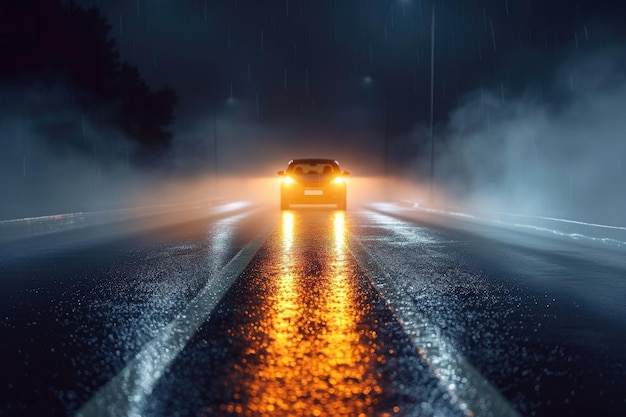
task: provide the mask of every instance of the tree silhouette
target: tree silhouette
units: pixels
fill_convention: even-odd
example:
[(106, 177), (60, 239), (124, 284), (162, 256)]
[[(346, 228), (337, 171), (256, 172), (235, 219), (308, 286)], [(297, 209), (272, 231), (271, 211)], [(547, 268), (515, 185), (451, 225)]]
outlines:
[[(176, 94), (170, 87), (153, 92), (139, 74), (137, 69), (125, 62), (121, 64), (114, 40), (109, 35), (111, 26), (96, 7), (85, 9), (79, 6), (72, 0), (64, 3), (59, 0), (4, 0), (0, 6), (0, 48), (3, 52), (3, 63), (0, 67), (0, 81), (8, 84), (27, 86), (36, 82), (51, 85), (64, 84), (71, 90), (73, 99), (90, 118), (100, 124), (113, 123), (136, 145), (138, 161), (146, 160), (145, 156), (152, 154), (164, 155), (170, 144), (172, 135), (168, 130), (174, 120), (174, 110), (177, 100)], [(68, 136), (58, 135), (53, 140), (70, 144), (78, 142)]]
[(138, 154), (137, 161), (146, 161), (145, 154), (163, 153), (168, 148), (171, 138), (171, 133), (166, 129), (174, 120), (173, 108), (177, 101), (177, 97), (174, 91), (168, 88), (152, 92), (145, 82), (140, 76), (136, 68), (124, 62), (118, 71), (117, 88), (117, 96), (120, 101), (115, 119), (124, 132), (138, 141), (142, 148)]

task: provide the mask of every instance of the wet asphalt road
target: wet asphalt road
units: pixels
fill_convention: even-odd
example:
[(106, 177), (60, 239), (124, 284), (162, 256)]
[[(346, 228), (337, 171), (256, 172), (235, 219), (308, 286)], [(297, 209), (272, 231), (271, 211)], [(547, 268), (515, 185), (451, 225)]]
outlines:
[(193, 340), (172, 365), (169, 372), (158, 384), (146, 410), (149, 415), (242, 415), (341, 415), (348, 416), (371, 415), (433, 415), (437, 412), (447, 415), (463, 415), (447, 400), (447, 393), (439, 388), (435, 377), (425, 364), (347, 248), (344, 212), (296, 212), (283, 212), (280, 227), (269, 238), (213, 315), (194, 336)]
[(0, 243), (2, 373), (0, 377), (1, 415), (460, 415), (623, 415), (626, 398), (626, 302), (626, 260), (623, 252), (522, 233), (439, 219), (408, 210), (388, 210), (380, 207), (344, 212), (323, 209), (267, 210), (231, 207), (152, 215), (149, 222), (123, 221), (77, 227)]

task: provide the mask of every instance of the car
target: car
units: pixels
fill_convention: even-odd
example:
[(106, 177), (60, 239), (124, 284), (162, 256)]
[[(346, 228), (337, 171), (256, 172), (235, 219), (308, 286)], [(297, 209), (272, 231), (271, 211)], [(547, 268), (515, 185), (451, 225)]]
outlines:
[(349, 171), (342, 171), (337, 161), (332, 159), (294, 159), (289, 162), (286, 171), (278, 171), (278, 175), (282, 177), (280, 192), (280, 206), (282, 210), (289, 209), (292, 204), (335, 204), (339, 210), (347, 210), (347, 190), (345, 177), (349, 175)]

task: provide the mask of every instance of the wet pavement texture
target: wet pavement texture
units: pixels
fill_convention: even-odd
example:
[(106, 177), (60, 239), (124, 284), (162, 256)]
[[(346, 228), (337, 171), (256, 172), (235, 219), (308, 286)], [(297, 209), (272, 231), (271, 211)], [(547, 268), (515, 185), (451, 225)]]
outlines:
[[(129, 225), (111, 225), (74, 229), (3, 243), (0, 247), (0, 341), (0, 355), (2, 367), (0, 374), (0, 415), (15, 416), (71, 416), (110, 379), (115, 375), (184, 308), (200, 289), (213, 281), (217, 271), (255, 234), (255, 225), (250, 223), (250, 216), (234, 213), (215, 215), (208, 213), (193, 220), (152, 228), (136, 233), (125, 232)], [(112, 228), (120, 229), (120, 233), (112, 232)]]
[(453, 404), (406, 335), (392, 313), (347, 248), (345, 214), (338, 211), (284, 211), (280, 225), (257, 254), (208, 321), (204, 324), (158, 383), (144, 410), (147, 415), (239, 415), (254, 416), (277, 415), (309, 416), (314, 415), (378, 416), (393, 415), (463, 415)]
[(200, 213), (193, 219), (156, 219), (157, 229), (127, 231), (127, 224), (79, 228), (0, 243), (1, 327), (0, 415), (102, 416), (273, 415), (428, 416), (485, 415), (572, 416), (595, 415), (620, 416), (626, 404), (626, 304), (626, 259), (621, 252), (565, 240), (404, 211), (396, 206), (389, 209), (362, 209), (346, 212), (327, 209), (264, 210)]
[[(354, 240), (385, 270), (375, 280), (396, 314), (403, 319), (407, 329), (416, 323), (427, 329), (416, 340), (418, 347), (431, 340), (433, 346), (447, 347), (437, 355), (444, 365), (446, 357), (464, 358), (523, 416), (585, 416), (589, 415), (622, 416), (626, 405), (626, 329), (626, 258), (624, 252), (601, 246), (589, 246), (576, 240), (487, 226), (457, 219), (425, 215), (420, 212), (396, 209), (364, 212), (365, 219), (354, 219), (361, 227), (352, 227)], [(441, 368), (448, 373), (459, 371), (454, 365)]]

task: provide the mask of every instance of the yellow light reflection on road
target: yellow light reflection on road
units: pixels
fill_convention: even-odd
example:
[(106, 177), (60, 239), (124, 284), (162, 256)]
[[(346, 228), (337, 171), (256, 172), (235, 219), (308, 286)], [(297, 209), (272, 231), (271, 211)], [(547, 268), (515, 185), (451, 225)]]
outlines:
[(334, 212), (334, 230), (335, 250), (337, 257), (343, 259), (344, 254), (345, 232), (345, 216), (344, 212)]
[(290, 252), (293, 241), (293, 237), (294, 231), (293, 227), (294, 221), (294, 217), (293, 213), (289, 212), (282, 212), (282, 226), (281, 230), (282, 234), (282, 240), (284, 249), (283, 253), (287, 256)]
[[(249, 377), (243, 379), (240, 391), (246, 400), (241, 403), (223, 405), (223, 411), (240, 410), (244, 415), (257, 416), (281, 415), (298, 416), (360, 416), (371, 415), (381, 389), (377, 382), (376, 363), (376, 333), (371, 330), (359, 330), (359, 321), (363, 311), (355, 305), (355, 284), (352, 270), (355, 265), (348, 265), (345, 241), (346, 230), (344, 212), (335, 212), (327, 218), (333, 222), (325, 228), (326, 249), (315, 255), (311, 255), (320, 242), (311, 242), (315, 237), (298, 235), (297, 222), (292, 212), (283, 212), (281, 227), (282, 252), (273, 290), (268, 300), (268, 306), (257, 325), (267, 335), (261, 340), (251, 340), (250, 352), (257, 354), (253, 365), (247, 362), (242, 366)], [(319, 270), (311, 270), (311, 263), (321, 265)], [(320, 259), (309, 259), (317, 255)]]

